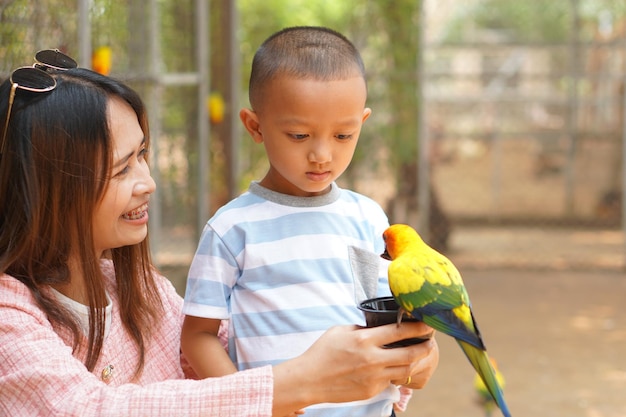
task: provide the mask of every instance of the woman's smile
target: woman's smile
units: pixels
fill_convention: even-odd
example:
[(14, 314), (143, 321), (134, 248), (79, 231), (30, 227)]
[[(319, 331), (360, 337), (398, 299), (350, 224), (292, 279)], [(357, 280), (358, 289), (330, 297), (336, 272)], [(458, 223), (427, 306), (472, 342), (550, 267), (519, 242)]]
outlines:
[(141, 219), (148, 216), (148, 203), (146, 203), (141, 206), (134, 209), (122, 215), (122, 219), (123, 218), (127, 220), (136, 220)]

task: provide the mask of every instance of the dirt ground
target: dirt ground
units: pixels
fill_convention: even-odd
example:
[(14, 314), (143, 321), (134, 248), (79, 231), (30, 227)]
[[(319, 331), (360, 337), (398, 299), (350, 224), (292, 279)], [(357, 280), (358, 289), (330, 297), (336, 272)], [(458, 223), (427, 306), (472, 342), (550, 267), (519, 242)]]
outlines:
[[(626, 283), (626, 273), (615, 271), (588, 272), (582, 271), (465, 270), (460, 267), (472, 302), (475, 315), (490, 355), (495, 358), (506, 380), (505, 396), (513, 417), (626, 417)], [(415, 392), (406, 412), (399, 415), (410, 417), (484, 417), (484, 413), (477, 403), (473, 385), (473, 369), (454, 340), (444, 334), (437, 334), (440, 351), (440, 364), (435, 374), (425, 389)], [(176, 286), (181, 290), (182, 281), (174, 279)]]
[[(497, 270), (470, 270), (463, 273), (475, 314), (490, 355), (496, 358), (506, 380), (505, 396), (513, 417), (545, 416), (558, 417), (626, 417), (626, 313), (623, 307), (626, 300), (626, 274), (622, 272), (540, 272)], [(486, 415), (478, 405), (472, 383), (474, 375), (471, 366), (456, 343), (451, 338), (439, 333), (437, 337), (440, 348), (440, 365), (433, 378), (423, 390), (415, 392), (405, 416), (426, 417), (478, 417)]]

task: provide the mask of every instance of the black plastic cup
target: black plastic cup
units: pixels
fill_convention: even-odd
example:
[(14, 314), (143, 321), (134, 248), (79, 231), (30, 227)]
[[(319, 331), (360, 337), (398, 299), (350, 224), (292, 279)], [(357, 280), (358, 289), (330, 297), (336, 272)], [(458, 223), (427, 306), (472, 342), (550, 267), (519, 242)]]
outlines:
[[(360, 303), (358, 307), (364, 313), (367, 327), (376, 327), (388, 324), (397, 323), (397, 319), (399, 307), (394, 298), (390, 296), (388, 297), (380, 297), (366, 300)], [(392, 348), (403, 347), (412, 345), (422, 343), (430, 339), (430, 337), (424, 338), (412, 338), (401, 340), (384, 346), (387, 348)], [(405, 314), (402, 318), (402, 322), (418, 322), (418, 320)]]

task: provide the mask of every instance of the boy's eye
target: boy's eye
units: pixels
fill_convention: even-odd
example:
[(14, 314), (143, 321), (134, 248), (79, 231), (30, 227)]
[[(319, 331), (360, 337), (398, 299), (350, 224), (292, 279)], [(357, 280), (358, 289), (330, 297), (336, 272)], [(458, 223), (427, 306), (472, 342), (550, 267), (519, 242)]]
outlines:
[(336, 137), (341, 140), (346, 140), (352, 138), (352, 135), (350, 134), (340, 134), (336, 135)]
[(305, 139), (310, 135), (306, 134), (299, 134), (291, 133), (293, 134), (289, 134), (293, 139), (297, 140), (301, 140)]

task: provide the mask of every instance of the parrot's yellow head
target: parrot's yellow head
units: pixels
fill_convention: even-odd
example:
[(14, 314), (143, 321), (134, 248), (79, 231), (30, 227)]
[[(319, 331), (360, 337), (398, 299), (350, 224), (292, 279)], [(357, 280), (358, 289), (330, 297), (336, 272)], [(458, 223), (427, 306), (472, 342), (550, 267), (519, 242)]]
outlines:
[(383, 239), (385, 242), (385, 252), (380, 256), (386, 259), (391, 260), (395, 259), (405, 248), (416, 244), (422, 242), (422, 240), (418, 233), (410, 226), (405, 224), (394, 224), (387, 228), (383, 234)]

